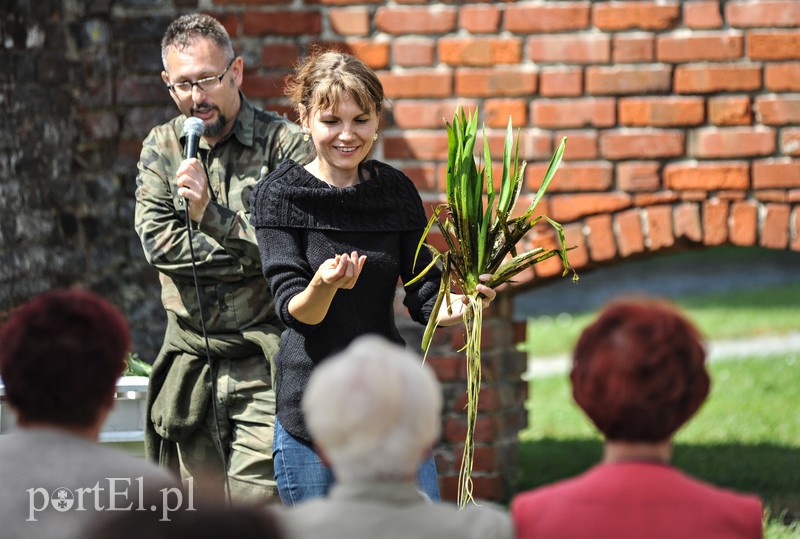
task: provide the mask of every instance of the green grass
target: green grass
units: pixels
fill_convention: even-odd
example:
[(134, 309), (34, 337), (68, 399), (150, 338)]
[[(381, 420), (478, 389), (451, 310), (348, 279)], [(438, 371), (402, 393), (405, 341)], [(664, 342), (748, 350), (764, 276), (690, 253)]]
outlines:
[[(765, 529), (767, 538), (800, 538), (800, 392), (797, 388), (800, 377), (800, 354), (794, 353), (764, 358), (755, 357), (711, 363), (712, 385), (711, 396), (700, 411), (675, 437), (674, 464), (691, 475), (722, 487), (758, 494), (769, 509), (770, 516)], [(572, 401), (568, 381), (564, 374), (531, 380), (529, 405), (529, 428), (520, 434), (518, 490), (526, 490), (578, 474), (597, 463), (602, 454), (602, 441), (592, 425)]]
[[(800, 283), (751, 289), (674, 300), (697, 325), (705, 336), (715, 339), (723, 339), (785, 333), (800, 330)], [(528, 323), (527, 343), (522, 347), (537, 358), (569, 353), (581, 332), (596, 316), (596, 311), (571, 314), (564, 313), (554, 317), (544, 316), (530, 319)]]

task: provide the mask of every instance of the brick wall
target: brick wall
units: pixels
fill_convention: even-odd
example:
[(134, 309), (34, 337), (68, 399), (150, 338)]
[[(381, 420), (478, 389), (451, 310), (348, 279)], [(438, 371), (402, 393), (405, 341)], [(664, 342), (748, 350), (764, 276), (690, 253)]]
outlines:
[[(247, 67), (244, 90), (256, 103), (287, 112), (280, 89), (296, 58), (317, 42), (347, 47), (378, 71), (393, 105), (381, 130), (376, 156), (400, 167), (412, 177), (428, 204), (442, 200), (446, 146), (443, 124), (459, 104), (479, 108), (496, 153), (509, 115), (523, 131), (524, 156), (529, 162), (523, 201), (535, 192), (552, 150), (563, 135), (569, 138), (564, 162), (540, 210), (565, 224), (573, 264), (581, 271), (656, 252), (728, 244), (800, 251), (800, 3), (791, 0), (527, 1), (221, 0), (13, 1), (1, 4), (0, 98), (0, 313), (48, 287), (78, 284), (96, 289), (117, 301), (131, 318), (137, 351), (151, 358), (160, 342), (164, 323), (155, 275), (145, 264), (131, 226), (136, 158), (147, 131), (176, 112), (160, 80), (159, 38), (175, 14), (200, 9), (218, 16), (229, 30)], [(516, 433), (524, 424), (525, 384), (518, 380), (526, 359), (515, 348), (523, 326), (512, 323), (511, 295), (504, 294), (487, 314), (484, 342), (485, 376), (475, 474), (477, 495), (506, 500), (513, 490)], [(452, 498), (463, 431), (462, 403), (464, 369), (458, 328), (439, 334), (430, 361), (446, 385), (447, 406), (442, 444), (437, 451), (445, 493)], [(559, 274), (557, 261), (549, 261), (522, 275), (518, 289), (533, 287)], [(535, 243), (554, 246), (556, 239), (544, 229)], [(420, 329), (406, 326), (412, 342)]]

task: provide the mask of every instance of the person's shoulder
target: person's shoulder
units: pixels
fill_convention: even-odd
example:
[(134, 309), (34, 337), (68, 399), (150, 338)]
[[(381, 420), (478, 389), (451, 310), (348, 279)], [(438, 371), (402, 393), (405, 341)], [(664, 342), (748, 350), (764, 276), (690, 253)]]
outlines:
[[(443, 530), (451, 527), (459, 536), (467, 537), (509, 539), (513, 536), (513, 524), (510, 516), (504, 508), (492, 502), (484, 500), (478, 500), (467, 504), (462, 510), (450, 503), (442, 503), (429, 506), (438, 513)], [(448, 537), (452, 534), (444, 534)]]
[(257, 123), (274, 128), (286, 130), (292, 132), (302, 133), (302, 130), (298, 124), (292, 121), (284, 115), (282, 115), (274, 111), (254, 107), (254, 118)]

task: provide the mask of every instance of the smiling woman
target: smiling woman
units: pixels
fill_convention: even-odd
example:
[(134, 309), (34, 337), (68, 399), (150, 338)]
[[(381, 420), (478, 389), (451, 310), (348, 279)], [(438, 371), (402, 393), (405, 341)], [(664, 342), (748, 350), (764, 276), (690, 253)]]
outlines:
[[(390, 165), (367, 159), (374, 142), (384, 101), (383, 87), (374, 72), (354, 56), (336, 52), (326, 52), (313, 55), (300, 66), (287, 92), (298, 111), (303, 126), (313, 143), (317, 158), (305, 167), (289, 161), (263, 179), (253, 192), (251, 222), (255, 226), (265, 274), (275, 297), (277, 313), (286, 326), (276, 360), (277, 415), (275, 444), (276, 478), (283, 503), (291, 504), (326, 494), (334, 478), (313, 447), (300, 404), (310, 374), (321, 361), (346, 347), (357, 336), (370, 333), (381, 335), (396, 343), (404, 344), (394, 321), (393, 303), (398, 280), (408, 283), (414, 276), (414, 254), (427, 222), (419, 193), (409, 178)], [(436, 269), (406, 288), (404, 303), (413, 319), (424, 325), (431, 316), (442, 274)], [(430, 454), (419, 470), (418, 485), (433, 500), (440, 498), (434, 458)], [(451, 315), (437, 318), (439, 325), (459, 322), (461, 312), (457, 307)], [(430, 253), (422, 253), (416, 267), (425, 267), (431, 260)], [(477, 286), (490, 302), (496, 292), (483, 285)]]

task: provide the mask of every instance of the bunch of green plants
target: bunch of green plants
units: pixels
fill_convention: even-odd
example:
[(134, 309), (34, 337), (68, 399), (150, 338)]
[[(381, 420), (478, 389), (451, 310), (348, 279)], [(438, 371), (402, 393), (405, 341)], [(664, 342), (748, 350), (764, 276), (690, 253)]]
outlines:
[(142, 376), (149, 377), (153, 366), (146, 362), (135, 353), (131, 353), (128, 355), (126, 368), (122, 375), (127, 376)]
[[(512, 123), (509, 118), (504, 144), (502, 174), (499, 193), (495, 191), (491, 156), (487, 137), (483, 128), (483, 166), (479, 167), (474, 155), (478, 131), (478, 111), (468, 114), (460, 107), (456, 112), (452, 123), (446, 122), (448, 141), (448, 159), (446, 179), (446, 202), (435, 209), (417, 248), (417, 256), (424, 245), (431, 251), (434, 260), (406, 285), (417, 281), (439, 261), (442, 266), (442, 276), (437, 298), (422, 340), (422, 349), (426, 356), (434, 333), (439, 312), (444, 306), (452, 314), (451, 286), (455, 286), (463, 296), (462, 316), (466, 332), (467, 384), (467, 432), (459, 477), (458, 504), (462, 507), (473, 500), (471, 479), (474, 450), (474, 436), (481, 379), (481, 334), (483, 302), (477, 288), (482, 274), (490, 274), (491, 278), (483, 284), (493, 288), (508, 282), (526, 268), (555, 256), (560, 256), (564, 268), (562, 276), (573, 271), (573, 280), (577, 282), (577, 275), (569, 265), (563, 227), (545, 215), (533, 216), (537, 206), (544, 195), (562, 159), (567, 137), (562, 139), (551, 160), (537, 193), (528, 208), (518, 217), (512, 217), (523, 185), (526, 162), (519, 157), (520, 144), (519, 133), (514, 141)], [(543, 219), (557, 232), (561, 248), (555, 249), (538, 247), (519, 253), (516, 245)], [(442, 252), (425, 241), (435, 222), (448, 248)]]

